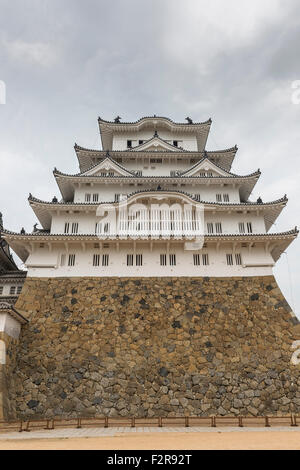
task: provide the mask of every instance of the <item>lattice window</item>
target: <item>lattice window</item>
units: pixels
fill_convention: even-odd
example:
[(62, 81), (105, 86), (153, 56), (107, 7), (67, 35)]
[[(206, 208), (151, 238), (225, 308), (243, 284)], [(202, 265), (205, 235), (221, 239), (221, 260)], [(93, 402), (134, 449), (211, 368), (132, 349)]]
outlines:
[(68, 266), (72, 266), (71, 267), (75, 266), (75, 254), (69, 254), (68, 261)]
[(209, 258), (208, 254), (202, 254), (202, 262), (204, 266), (210, 265), (209, 264)]
[(172, 266), (176, 266), (176, 254), (169, 254), (169, 264)]
[(233, 258), (232, 254), (226, 254), (227, 265), (232, 266), (233, 264)]
[(141, 254), (137, 254), (136, 257), (136, 266), (142, 266), (143, 264), (143, 255)]
[(235, 259), (236, 265), (242, 265), (242, 260), (241, 255), (240, 253), (236, 253), (235, 255)]
[(167, 255), (165, 254), (160, 254), (160, 265), (162, 266), (166, 266), (167, 264)]
[(133, 266), (133, 254), (127, 254), (127, 266)]
[(218, 234), (222, 234), (222, 226), (221, 222), (217, 222), (216, 224), (215, 222), (215, 227), (217, 235)]
[(193, 254), (193, 264), (196, 266), (200, 266), (200, 254)]
[(238, 225), (239, 227), (239, 233), (241, 233), (241, 234), (245, 233), (245, 226), (244, 222), (240, 222)]
[(103, 266), (107, 267), (109, 264), (109, 254), (103, 254), (102, 257), (102, 266)]
[(94, 254), (93, 257), (93, 266), (99, 266), (100, 264), (100, 254)]

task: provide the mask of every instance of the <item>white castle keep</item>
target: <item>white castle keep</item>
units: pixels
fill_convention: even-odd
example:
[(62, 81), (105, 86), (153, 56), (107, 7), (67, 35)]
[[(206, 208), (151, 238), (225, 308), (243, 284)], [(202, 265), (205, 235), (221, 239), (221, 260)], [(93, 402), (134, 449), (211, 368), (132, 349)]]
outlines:
[(103, 150), (88, 149), (74, 145), (81, 172), (71, 175), (54, 170), (54, 175), (61, 194), (60, 200), (55, 197), (49, 202), (29, 195), (29, 202), (41, 225), (41, 229), (35, 228), (32, 233), (3, 231), (2, 236), (26, 265), (29, 277), (163, 277), (168, 276), (208, 277), (272, 276), (272, 269), (281, 254), (299, 233), (297, 229), (279, 233), (272, 233), (272, 226), (287, 203), (286, 196), (272, 202), (250, 201), (250, 196), (260, 176), (259, 170), (244, 176), (231, 173), (231, 167), (238, 147), (215, 151), (205, 151), (211, 120), (196, 124), (188, 117), (186, 123), (176, 123), (165, 117), (142, 117), (136, 122), (122, 122), (118, 116), (113, 122), (98, 119)]

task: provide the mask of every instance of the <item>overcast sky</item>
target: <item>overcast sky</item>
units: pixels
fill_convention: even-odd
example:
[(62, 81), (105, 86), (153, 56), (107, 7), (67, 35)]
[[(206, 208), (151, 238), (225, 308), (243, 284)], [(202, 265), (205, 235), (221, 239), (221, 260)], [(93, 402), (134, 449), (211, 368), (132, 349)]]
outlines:
[[(183, 121), (187, 115), (199, 122), (211, 117), (213, 121), (207, 145), (208, 150), (222, 149), (238, 145), (239, 149), (232, 170), (240, 174), (248, 174), (260, 167), (262, 174), (251, 199), (262, 197), (264, 201), (274, 200), (287, 193), (289, 202), (274, 227), (275, 232), (299, 226), (300, 176), (300, 104), (296, 104), (299, 93), (292, 89), (293, 82), (300, 79), (299, 47), (300, 41), (300, 2), (296, 0), (254, 0), (247, 2), (232, 0), (92, 0), (0, 0), (0, 80), (4, 81), (7, 89), (6, 104), (0, 106), (0, 209), (3, 213), (5, 228), (18, 231), (23, 226), (30, 232), (36, 220), (27, 202), (29, 192), (39, 198), (48, 200), (59, 193), (52, 174), (53, 167), (68, 173), (79, 172), (73, 143), (92, 148), (101, 148), (97, 118), (113, 119), (118, 114), (125, 120), (136, 120), (142, 116), (155, 114), (169, 117), (175, 121)], [(300, 318), (300, 294), (299, 283), (300, 241), (296, 240), (276, 265), (275, 275), (286, 297)]]

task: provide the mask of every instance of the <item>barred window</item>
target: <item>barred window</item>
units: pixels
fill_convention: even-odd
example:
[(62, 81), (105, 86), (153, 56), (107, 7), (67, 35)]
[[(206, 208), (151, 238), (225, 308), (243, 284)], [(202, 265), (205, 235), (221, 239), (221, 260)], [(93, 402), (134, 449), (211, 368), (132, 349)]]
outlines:
[(120, 194), (118, 193), (114, 195), (114, 200), (115, 202), (119, 202), (120, 200)]
[(199, 266), (200, 264), (200, 254), (193, 254), (193, 262), (195, 266)]
[(216, 201), (218, 202), (222, 202), (222, 194), (216, 194)]
[(94, 193), (93, 196), (93, 202), (98, 202), (99, 196), (99, 194), (98, 193)]
[(214, 228), (213, 223), (207, 223), (207, 233), (209, 234), (213, 234), (214, 232)]
[(229, 194), (223, 194), (223, 201), (225, 202), (229, 202)]
[(69, 232), (70, 225), (69, 222), (66, 222), (64, 228), (64, 233), (66, 234), (70, 233)]
[(171, 266), (176, 266), (176, 254), (170, 254), (169, 257), (169, 262)]
[(253, 233), (252, 227), (252, 223), (251, 222), (247, 222), (247, 229), (248, 233)]
[(68, 266), (74, 266), (75, 264), (75, 254), (69, 254), (68, 261)]
[(9, 293), (11, 294), (9, 295), (15, 295), (16, 291), (16, 287), (15, 286), (11, 286), (10, 289)]
[(236, 253), (235, 256), (236, 265), (241, 265), (242, 263), (241, 255), (240, 253)]
[(85, 196), (85, 202), (90, 202), (91, 200), (91, 194), (90, 193), (86, 193)]
[(160, 265), (162, 266), (166, 266), (167, 264), (167, 255), (165, 254), (160, 254)]
[(127, 266), (133, 266), (133, 254), (127, 254)]
[(102, 257), (102, 266), (103, 266), (107, 267), (109, 264), (109, 254), (103, 254)]
[(202, 262), (204, 266), (210, 265), (209, 264), (209, 259), (208, 254), (202, 254)]
[(76, 222), (72, 223), (71, 233), (73, 234), (77, 234), (78, 232), (78, 224), (79, 223)]
[(109, 177), (113, 177), (114, 176), (114, 172), (113, 171), (109, 171), (108, 174)]
[(238, 224), (239, 228), (239, 233), (245, 233), (245, 226), (244, 222), (241, 222)]
[(222, 226), (221, 222), (216, 222), (218, 223), (215, 223), (216, 232), (217, 234), (221, 234), (222, 232)]
[(143, 255), (141, 254), (137, 254), (136, 257), (136, 266), (142, 266), (143, 262)]
[(100, 254), (94, 254), (93, 257), (93, 266), (99, 266), (100, 264)]
[(233, 266), (231, 265), (233, 265), (233, 258), (232, 254), (226, 254), (227, 265)]

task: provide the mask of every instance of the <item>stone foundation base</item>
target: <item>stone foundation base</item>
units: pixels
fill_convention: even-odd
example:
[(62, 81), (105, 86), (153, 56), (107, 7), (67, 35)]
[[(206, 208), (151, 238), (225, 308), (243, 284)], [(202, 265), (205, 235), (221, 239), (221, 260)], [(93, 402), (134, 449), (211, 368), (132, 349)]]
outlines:
[(16, 366), (10, 378), (10, 399), (18, 417), (85, 416), (97, 415), (150, 417), (154, 416), (211, 415), (247, 415), (284, 414), (300, 411), (300, 366), (291, 363), (293, 341), (300, 339), (298, 322), (278, 287), (273, 276), (244, 278), (78, 278), (27, 278), (16, 308), (27, 313), (30, 323), (23, 327), (16, 355)]

